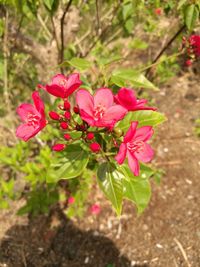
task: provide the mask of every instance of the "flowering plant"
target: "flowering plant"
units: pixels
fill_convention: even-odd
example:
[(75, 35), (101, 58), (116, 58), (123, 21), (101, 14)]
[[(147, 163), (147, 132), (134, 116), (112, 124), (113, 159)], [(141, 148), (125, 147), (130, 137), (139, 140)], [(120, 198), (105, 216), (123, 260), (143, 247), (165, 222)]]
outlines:
[[(152, 161), (154, 151), (148, 143), (154, 132), (154, 126), (166, 120), (163, 114), (157, 112), (155, 107), (151, 107), (147, 106), (147, 100), (143, 99), (138, 100), (133, 89), (123, 87), (118, 90), (117, 94), (113, 94), (112, 89), (104, 87), (96, 90), (92, 95), (88, 90), (81, 88), (82, 82), (78, 73), (74, 73), (66, 77), (62, 74), (58, 74), (53, 77), (50, 85), (38, 85), (38, 88), (43, 89), (40, 92), (36, 91), (32, 94), (34, 105), (24, 103), (17, 108), (17, 112), (24, 123), (17, 128), (16, 135), (22, 140), (27, 141), (36, 135), (41, 131), (49, 124), (53, 127), (59, 129), (59, 139), (52, 144), (52, 153), (59, 152), (46, 175), (46, 183), (54, 183), (60, 180), (74, 178), (81, 175), (84, 169), (92, 163), (97, 170), (97, 178), (100, 187), (107, 197), (112, 203), (117, 213), (121, 213), (123, 198), (127, 198), (133, 201), (137, 206), (139, 213), (145, 208), (140, 195), (143, 189), (150, 192), (150, 187), (148, 179), (152, 174), (151, 168), (143, 164)], [(44, 104), (39, 95), (43, 90), (57, 98), (60, 102), (56, 110), (51, 110), (47, 116), (44, 110)], [(148, 177), (141, 177), (145, 169), (149, 172)], [(148, 200), (150, 196), (148, 192), (147, 196)]]

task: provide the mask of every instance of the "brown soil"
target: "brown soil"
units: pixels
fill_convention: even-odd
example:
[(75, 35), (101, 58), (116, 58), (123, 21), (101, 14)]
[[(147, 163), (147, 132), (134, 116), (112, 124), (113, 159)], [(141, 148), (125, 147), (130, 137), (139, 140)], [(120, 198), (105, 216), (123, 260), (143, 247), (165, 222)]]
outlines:
[(93, 267), (128, 267), (132, 266), (149, 267), (200, 267), (200, 200), (199, 196), (200, 188), (200, 139), (196, 138), (193, 132), (194, 120), (200, 117), (200, 94), (199, 79), (192, 74), (188, 73), (174, 80), (154, 95), (155, 101), (160, 111), (166, 113), (168, 120), (159, 130), (154, 142), (154, 146), (157, 153), (154, 161), (155, 165), (165, 170), (165, 174), (159, 187), (152, 182), (153, 193), (150, 205), (141, 216), (137, 217), (132, 205), (125, 203), (122, 218), (118, 219), (112, 210), (110, 205), (98, 190), (96, 200), (101, 202), (102, 212), (96, 217), (89, 214), (82, 219), (68, 220), (58, 211), (49, 217), (41, 216), (33, 220), (29, 220), (25, 217), (16, 217), (15, 212), (17, 207), (13, 206), (12, 210), (1, 212), (0, 217), (0, 236), (1, 240), (0, 253), (0, 267), (80, 267), (84, 266)]

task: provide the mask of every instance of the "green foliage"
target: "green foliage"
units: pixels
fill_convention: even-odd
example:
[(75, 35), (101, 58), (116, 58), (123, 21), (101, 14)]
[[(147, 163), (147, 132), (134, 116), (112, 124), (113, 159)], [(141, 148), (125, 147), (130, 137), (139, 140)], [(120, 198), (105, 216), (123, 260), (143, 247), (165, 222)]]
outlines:
[(141, 88), (145, 88), (154, 90), (158, 90), (158, 88), (147, 79), (143, 74), (131, 69), (118, 69), (120, 70), (115, 70), (112, 74), (111, 78), (111, 82), (115, 84), (120, 87), (125, 87), (127, 84), (131, 86), (132, 87)]
[(81, 147), (80, 143), (78, 144), (72, 144), (68, 146), (66, 150), (62, 153), (60, 155), (56, 160), (56, 162), (53, 162), (50, 167), (49, 171), (47, 173), (47, 181), (48, 183), (60, 181), (58, 180), (63, 179), (68, 179), (76, 177), (80, 175), (83, 171), (88, 163), (89, 157), (88, 153)]
[(184, 13), (184, 17), (185, 23), (187, 27), (190, 31), (194, 28), (196, 22), (199, 17), (199, 6), (198, 6), (194, 4), (190, 4), (192, 5), (187, 5), (185, 8)]
[(146, 110), (142, 111), (136, 111), (131, 113), (131, 112), (126, 115), (124, 119), (120, 121), (117, 125), (122, 131), (126, 132), (128, 129), (132, 121), (138, 121), (139, 123), (138, 127), (147, 126), (152, 126), (154, 127), (166, 121), (166, 117), (161, 113), (149, 110)]
[(99, 185), (102, 190), (106, 196), (111, 202), (116, 211), (116, 212), (119, 216), (121, 214), (122, 204), (123, 192), (123, 188), (122, 181), (123, 177), (122, 173), (118, 170), (117, 166), (112, 163), (108, 162), (107, 163), (103, 163), (99, 166), (97, 174), (98, 180)]
[(195, 122), (195, 126), (194, 130), (196, 135), (199, 137), (200, 137), (200, 119), (197, 119)]

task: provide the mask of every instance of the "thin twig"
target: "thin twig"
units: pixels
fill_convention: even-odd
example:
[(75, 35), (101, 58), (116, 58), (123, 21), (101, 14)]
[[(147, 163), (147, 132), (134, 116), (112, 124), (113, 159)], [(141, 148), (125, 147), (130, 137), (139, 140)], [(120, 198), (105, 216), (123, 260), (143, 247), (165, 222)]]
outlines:
[[(156, 63), (158, 60), (163, 54), (170, 46), (174, 41), (180, 34), (185, 28), (185, 25), (183, 25), (172, 37), (166, 44), (158, 54), (152, 62), (152, 64)], [(146, 71), (145, 76), (147, 77), (151, 70), (151, 68), (150, 68)]]
[(5, 25), (4, 30), (3, 47), (4, 64), (4, 96), (7, 109), (8, 107), (9, 109), (9, 101), (8, 84), (8, 63), (7, 59), (8, 55), (8, 15), (9, 17), (7, 8), (5, 11)]
[(60, 31), (61, 29), (60, 35), (61, 33), (60, 37), (61, 41), (60, 58), (60, 63), (62, 63), (64, 59), (64, 22), (66, 15), (68, 12), (73, 0), (69, 0), (68, 4), (66, 6), (60, 21)]
[(52, 35), (46, 25), (45, 22), (40, 15), (41, 14), (37, 14), (38, 21), (39, 21), (44, 30), (50, 39), (51, 37), (52, 39)]
[(184, 259), (186, 262), (188, 267), (191, 267), (191, 265), (188, 260), (187, 255), (181, 243), (175, 238), (174, 239), (175, 243), (177, 244), (182, 254)]
[(53, 29), (53, 36), (56, 42), (57, 49), (58, 53), (58, 64), (59, 62), (59, 58), (60, 48), (59, 41), (57, 35), (55, 24), (52, 16), (51, 17), (50, 16), (52, 25)]
[(98, 0), (95, 0), (96, 9), (96, 13), (97, 27), (97, 31), (96, 29), (97, 35), (99, 35), (101, 30), (100, 27), (99, 11), (99, 4)]

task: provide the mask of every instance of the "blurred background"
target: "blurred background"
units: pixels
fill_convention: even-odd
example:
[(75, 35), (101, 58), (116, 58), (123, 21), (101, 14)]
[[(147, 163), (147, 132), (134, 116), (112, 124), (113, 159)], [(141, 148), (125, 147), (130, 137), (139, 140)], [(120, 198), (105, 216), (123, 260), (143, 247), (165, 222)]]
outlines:
[[(195, 267), (200, 266), (200, 225), (199, 221), (200, 163), (200, 63), (192, 57), (188, 57), (187, 51), (183, 49), (182, 38), (193, 34), (200, 35), (199, 15), (200, 5), (199, 1), (121, 0), (110, 1), (94, 0), (14, 0), (6, 1), (0, 0), (0, 156), (0, 267), (77, 267), (88, 266), (95, 267), (158, 266), (167, 267), (178, 266)], [(157, 131), (153, 144), (156, 154), (152, 164), (155, 170), (150, 204), (139, 217), (133, 206), (125, 202), (122, 215), (119, 219), (97, 186), (93, 172), (85, 172), (82, 178), (67, 182), (61, 181), (57, 184), (46, 184), (45, 175), (53, 159), (50, 147), (53, 141), (51, 136), (58, 136), (58, 131), (49, 125), (46, 132), (27, 143), (18, 141), (14, 133), (19, 122), (15, 109), (21, 102), (30, 102), (32, 92), (36, 89), (38, 84), (45, 84), (50, 82), (51, 77), (58, 73), (70, 74), (75, 71), (80, 72), (84, 87), (93, 90), (106, 84), (116, 91), (129, 76), (129, 87), (134, 87), (131, 78), (135, 70), (139, 71), (149, 79), (146, 90), (139, 85), (136, 90), (140, 98), (148, 98), (150, 106), (156, 106), (160, 112), (165, 113), (168, 119)], [(48, 103), (47, 111), (60, 103), (52, 98), (42, 94), (43, 99)], [(123, 76), (118, 77), (114, 71), (123, 67)], [(188, 58), (193, 63), (187, 64)], [(156, 86), (161, 91), (154, 91)]]

